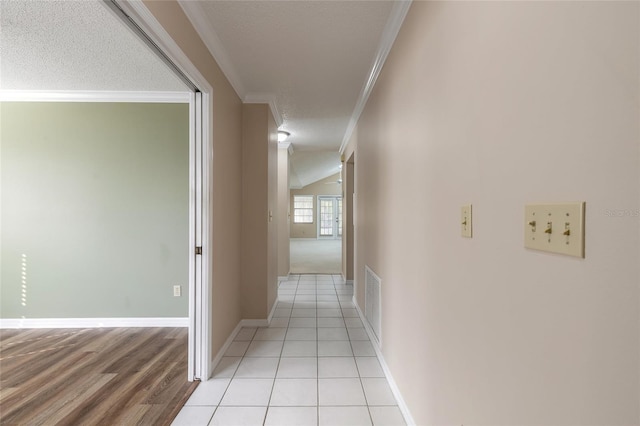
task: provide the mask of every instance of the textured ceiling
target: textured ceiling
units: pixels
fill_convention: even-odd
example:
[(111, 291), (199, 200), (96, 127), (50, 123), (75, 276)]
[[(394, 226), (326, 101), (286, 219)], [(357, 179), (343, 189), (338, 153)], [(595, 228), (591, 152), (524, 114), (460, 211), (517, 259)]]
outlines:
[(1, 0), (0, 5), (0, 90), (64, 90), (113, 91), (187, 91), (186, 87), (150, 49), (145, 45), (99, 0), (69, 1)]
[[(339, 150), (380, 50), (384, 32), (388, 32), (395, 1), (317, 1), (309, 0), (287, 1), (203, 1), (187, 0), (181, 4), (243, 100), (270, 99), (284, 120), (281, 128), (291, 133), (289, 140), (295, 149), (292, 158), (292, 183), (296, 186), (305, 186), (335, 173), (339, 165)], [(0, 90), (115, 91), (188, 91), (182, 82), (99, 0), (68, 1), (50, 0), (0, 0)]]
[[(254, 94), (267, 94), (272, 96), (283, 119), (282, 129), (292, 133), (287, 142), (293, 143), (292, 180), (304, 186), (335, 173), (340, 162), (338, 152), (362, 90), (370, 74), (381, 44), (381, 39), (394, 5), (393, 1), (241, 1), (189, 1), (180, 2), (218, 61), (228, 65), (225, 71), (233, 82), (241, 97), (252, 99)], [(300, 155), (301, 151), (318, 152), (314, 154)]]
[(207, 18), (222, 43), (240, 78), (247, 93), (273, 93), (276, 97), (276, 103), (284, 121), (283, 128), (292, 133), (290, 140), (296, 149), (338, 149), (361, 90), (369, 73), (378, 48), (382, 32), (392, 7), (392, 2), (377, 1), (214, 1), (202, 2)]

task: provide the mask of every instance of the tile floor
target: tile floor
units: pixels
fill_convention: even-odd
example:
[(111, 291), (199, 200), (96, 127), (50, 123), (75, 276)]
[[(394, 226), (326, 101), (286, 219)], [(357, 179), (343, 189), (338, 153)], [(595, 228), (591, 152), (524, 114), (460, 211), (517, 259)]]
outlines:
[(174, 421), (173, 425), (203, 425), (240, 426), (245, 425), (312, 426), (406, 425), (367, 334), (352, 302), (353, 286), (345, 284), (339, 275), (291, 275), (288, 281), (280, 282), (278, 302), (270, 327), (260, 328), (242, 328), (216, 368), (211, 379), (200, 384)]

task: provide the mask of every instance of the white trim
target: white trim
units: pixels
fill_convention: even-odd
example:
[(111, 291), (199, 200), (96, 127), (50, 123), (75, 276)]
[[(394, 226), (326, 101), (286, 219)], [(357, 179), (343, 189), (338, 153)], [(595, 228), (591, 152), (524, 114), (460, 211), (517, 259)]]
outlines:
[(242, 327), (268, 327), (270, 322), (266, 319), (242, 319), (240, 323)]
[(202, 157), (202, 192), (203, 196), (202, 215), (202, 278), (201, 300), (202, 314), (200, 320), (200, 331), (196, 336), (196, 346), (198, 354), (199, 365), (195, 367), (196, 377), (189, 371), (189, 379), (209, 377), (213, 371), (210, 369), (212, 333), (211, 329), (212, 307), (212, 298), (211, 294), (212, 284), (211, 260), (210, 256), (213, 238), (211, 225), (212, 215), (210, 204), (210, 194), (213, 183), (211, 168), (213, 163), (213, 124), (212, 120), (213, 102), (213, 88), (146, 6), (142, 0), (117, 0), (118, 4), (126, 14), (136, 22), (141, 28), (173, 62), (195, 85), (202, 93), (203, 122), (202, 131), (203, 148)]
[(209, 369), (210, 373), (209, 376), (203, 377), (203, 381), (210, 379), (211, 375), (212, 375), (215, 368), (219, 363), (239, 332), (243, 326), (242, 322), (241, 320), (231, 333), (221, 348), (216, 355), (211, 361), (209, 365)]
[[(237, 325), (228, 337), (223, 345), (216, 355), (212, 360), (209, 367), (211, 374), (202, 380), (208, 380), (211, 376), (216, 367), (220, 362), (224, 356), (224, 355), (240, 331), (244, 327), (267, 327), (269, 321), (265, 320), (254, 320), (242, 319)], [(277, 304), (277, 300), (274, 306), (274, 308)], [(276, 310), (272, 310), (272, 314), (273, 312)]]
[(377, 54), (366, 82), (363, 87), (353, 112), (339, 150), (340, 154), (343, 154), (345, 149), (370, 96), (388, 55), (393, 45), (408, 11), (412, 3), (412, 0), (403, 0), (394, 2), (393, 8), (384, 28)]
[(206, 18), (206, 12), (200, 2), (179, 0), (178, 3), (205, 45), (232, 86), (239, 97), (244, 99), (245, 90), (238, 73), (232, 63), (218, 36)]
[(264, 103), (268, 104), (270, 108), (276, 123), (276, 127), (279, 128), (283, 125), (283, 120), (281, 115), (277, 107), (276, 100), (276, 95), (269, 93), (249, 93), (244, 96), (243, 101), (245, 104), (249, 104)]
[(202, 307), (203, 321), (201, 325), (202, 335), (202, 354), (203, 358), (202, 377), (209, 377), (213, 371), (207, 371), (208, 362), (211, 358), (212, 330), (212, 319), (213, 259), (213, 214), (211, 197), (213, 185), (213, 118), (213, 100), (212, 91), (202, 92), (203, 121), (202, 134), (202, 169), (203, 173), (202, 180), (202, 248)]
[(188, 246), (184, 248), (188, 251), (188, 276), (188, 311), (189, 319), (188, 352), (188, 374), (189, 380), (193, 380), (195, 375), (195, 365), (200, 361), (197, 349), (196, 338), (196, 328), (197, 321), (195, 313), (196, 311), (196, 257), (194, 248), (196, 245), (196, 229), (195, 216), (196, 194), (193, 182), (196, 182), (198, 172), (195, 163), (195, 152), (197, 144), (196, 137), (196, 128), (195, 126), (197, 109), (195, 92), (190, 94), (189, 115), (189, 225)]
[[(269, 314), (267, 318), (267, 323), (270, 325), (276, 310), (276, 308), (279, 302), (277, 297), (276, 299)], [(279, 284), (279, 281), (278, 282)]]
[[(404, 400), (398, 387), (394, 380), (389, 368), (385, 361), (380, 348), (376, 345), (372, 344), (377, 356), (389, 385), (396, 400), (399, 408), (408, 426), (415, 426), (416, 424), (405, 401)], [(368, 322), (359, 307), (356, 301), (355, 295), (354, 294), (352, 301), (371, 341), (374, 341), (375, 335)]]
[(162, 317), (142, 317), (138, 318), (28, 318), (6, 319), (0, 319), (0, 329), (17, 328), (91, 328), (114, 327), (188, 327), (189, 323), (189, 318), (185, 317), (166, 318)]
[(279, 283), (283, 281), (289, 281), (289, 275), (285, 275), (287, 276), (278, 276), (278, 281)]
[(147, 35), (153, 39), (162, 52), (164, 52), (183, 73), (190, 78), (195, 85), (203, 92), (213, 93), (213, 89), (197, 68), (191, 61), (144, 4), (142, 0), (116, 0), (121, 9), (138, 24)]
[(5, 102), (116, 102), (139, 103), (188, 103), (190, 100), (190, 92), (140, 92), (118, 91), (46, 91), (24, 90), (0, 90), (0, 101)]

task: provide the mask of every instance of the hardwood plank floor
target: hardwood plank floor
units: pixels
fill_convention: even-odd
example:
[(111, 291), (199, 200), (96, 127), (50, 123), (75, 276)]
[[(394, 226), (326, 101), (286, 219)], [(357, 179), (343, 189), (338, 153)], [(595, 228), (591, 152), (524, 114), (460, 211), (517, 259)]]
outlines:
[(0, 329), (0, 425), (169, 425), (199, 383), (187, 381), (187, 342), (188, 330), (184, 328), (107, 328), (99, 329)]

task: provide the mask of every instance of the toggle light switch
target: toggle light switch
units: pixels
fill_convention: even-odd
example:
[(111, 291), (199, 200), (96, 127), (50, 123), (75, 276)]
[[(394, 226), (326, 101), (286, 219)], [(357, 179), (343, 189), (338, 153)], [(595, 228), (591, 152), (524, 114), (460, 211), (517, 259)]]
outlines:
[(472, 238), (472, 205), (470, 204), (461, 207), (461, 236), (469, 238)]
[(524, 233), (525, 247), (532, 249), (562, 254), (584, 258), (585, 254), (584, 230), (585, 202), (577, 202), (561, 204), (539, 204), (525, 205), (525, 228)]

